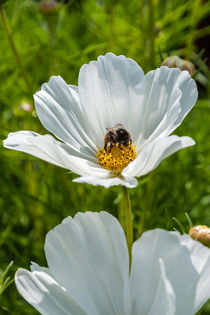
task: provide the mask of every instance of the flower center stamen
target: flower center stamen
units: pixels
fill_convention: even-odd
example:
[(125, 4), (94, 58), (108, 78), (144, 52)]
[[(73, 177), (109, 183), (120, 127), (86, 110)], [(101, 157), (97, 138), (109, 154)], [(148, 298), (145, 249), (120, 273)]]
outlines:
[(127, 144), (129, 145), (117, 144), (112, 144), (112, 146), (113, 147), (104, 149), (105, 148), (99, 148), (96, 155), (99, 163), (102, 167), (115, 173), (120, 174), (123, 169), (131, 162), (136, 158), (136, 146), (131, 143)]

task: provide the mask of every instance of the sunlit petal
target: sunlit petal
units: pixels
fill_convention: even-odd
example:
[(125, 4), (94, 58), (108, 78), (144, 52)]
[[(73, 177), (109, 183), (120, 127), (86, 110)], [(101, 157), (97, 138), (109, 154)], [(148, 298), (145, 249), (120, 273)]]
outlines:
[(56, 140), (50, 135), (40, 135), (37, 133), (30, 131), (19, 131), (14, 133), (10, 133), (8, 137), (4, 142), (4, 146), (7, 148), (28, 153), (34, 156), (38, 157), (43, 160), (64, 168), (69, 169), (74, 172), (80, 175), (87, 175), (91, 173), (96, 175), (104, 173), (107, 173), (106, 170), (99, 168), (95, 161), (91, 163), (92, 158), (87, 155), (85, 159), (81, 158), (81, 153), (79, 155), (75, 152), (67, 145), (61, 142)]
[(55, 278), (76, 300), (90, 315), (99, 314), (114, 314), (114, 311), (120, 314), (124, 314), (124, 289), (128, 280), (128, 255), (126, 242), (124, 234), (119, 222), (106, 212), (100, 214), (96, 213), (77, 214), (74, 219), (68, 218), (60, 225), (56, 227), (53, 231), (49, 232), (46, 238), (45, 249), (48, 265)]
[(170, 233), (166, 231), (157, 229), (143, 234), (141, 238), (134, 243), (133, 250), (133, 261), (131, 277), (133, 284), (132, 288), (140, 293), (135, 304), (137, 308), (147, 312), (157, 291), (158, 283), (159, 271), (157, 262), (162, 259), (164, 263), (167, 277), (174, 291), (176, 298), (176, 315), (191, 315), (201, 308), (210, 296), (209, 285), (207, 282), (210, 278), (209, 255), (210, 257), (209, 249), (194, 241), (188, 236), (182, 236), (178, 233)]
[(126, 176), (141, 176), (146, 174), (150, 172), (158, 166), (162, 160), (168, 157), (179, 150), (193, 145), (195, 144), (194, 140), (188, 137), (179, 137), (174, 135), (167, 137), (159, 138), (145, 146), (142, 151), (138, 154), (137, 158), (125, 168), (122, 174)]
[(151, 71), (145, 75), (145, 84), (144, 99), (141, 105), (141, 113), (139, 121), (141, 128), (137, 142), (137, 145), (143, 145), (145, 141), (150, 142), (160, 136), (168, 136), (172, 131), (176, 129), (196, 102), (198, 94), (196, 84), (187, 71), (181, 71), (178, 69), (170, 69), (167, 67), (161, 67), (161, 68)]
[(121, 123), (132, 133), (134, 140), (137, 136), (139, 128), (138, 119), (137, 119), (144, 93), (144, 85), (142, 85), (144, 75), (142, 70), (134, 60), (120, 56), (116, 56), (111, 53), (109, 53), (104, 56), (100, 56), (97, 61), (93, 61), (81, 68), (79, 76), (79, 93), (82, 107), (89, 122), (90, 128), (96, 137), (97, 145), (99, 146), (103, 145), (103, 138), (107, 127), (114, 127), (117, 123)]
[[(12, 133), (9, 134), (7, 139), (4, 140), (4, 147), (11, 149), (28, 153), (39, 158), (43, 160), (64, 168), (66, 167), (65, 165), (64, 158), (59, 156), (59, 154), (57, 150), (56, 149), (57, 145), (56, 147), (57, 142), (55, 143), (54, 142), (55, 141), (52, 136), (48, 135), (42, 136), (32, 131), (20, 131)], [(30, 140), (38, 137), (40, 140), (40, 137), (42, 137), (42, 141), (44, 144), (44, 146), (37, 146), (32, 144)], [(54, 144), (54, 147), (49, 144), (53, 142)]]
[(206, 303), (209, 298), (210, 286), (210, 249), (196, 241), (193, 241), (188, 235), (184, 235), (180, 237), (180, 242), (187, 247), (190, 252), (191, 256), (191, 261), (197, 272), (197, 279), (192, 279), (191, 280), (191, 284), (192, 286), (196, 286), (196, 293), (194, 303), (194, 313), (198, 312), (199, 309)]
[(129, 178), (125, 177), (111, 177), (107, 174), (108, 175), (104, 178), (91, 176), (85, 176), (79, 177), (73, 180), (74, 182), (81, 183), (87, 183), (95, 186), (98, 185), (103, 186), (106, 188), (108, 188), (115, 185), (122, 185), (128, 188), (133, 188), (137, 186), (138, 182), (134, 177)]
[(43, 272), (39, 271), (30, 272), (26, 270), (19, 268), (15, 276), (15, 281), (17, 288), (21, 295), (25, 298), (27, 302), (34, 306), (41, 314), (46, 315), (88, 315), (75, 301), (64, 288), (63, 288), (51, 277), (47, 274)]
[(155, 297), (152, 303), (152, 305), (149, 311), (148, 315), (155, 315), (159, 314), (164, 315), (174, 315), (176, 310), (176, 297), (172, 287), (166, 275), (164, 263), (162, 259), (160, 259), (159, 262), (160, 271), (159, 275), (159, 282)]
[(40, 120), (46, 129), (53, 133), (57, 137), (62, 141), (66, 142), (80, 152), (80, 148), (84, 148), (94, 155), (96, 148), (94, 142), (92, 142), (88, 133), (88, 129), (85, 120), (85, 116), (82, 109), (80, 105), (80, 101), (76, 90), (69, 86), (67, 84), (60, 76), (51, 78), (49, 82), (42, 85), (41, 91), (37, 92), (34, 96), (36, 111), (38, 115)]

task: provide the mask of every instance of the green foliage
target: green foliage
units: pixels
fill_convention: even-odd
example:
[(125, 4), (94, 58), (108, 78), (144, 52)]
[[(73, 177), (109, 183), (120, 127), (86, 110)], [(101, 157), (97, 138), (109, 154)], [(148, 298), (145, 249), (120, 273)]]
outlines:
[[(210, 37), (210, 26), (203, 23), (210, 15), (209, 1), (189, 0), (146, 0), (142, 1), (116, 0), (74, 0), (61, 2), (57, 12), (45, 14), (40, 12), (37, 1), (27, 0), (6, 0), (1, 7), (14, 45), (13, 50), (4, 27), (0, 27), (0, 139), (5, 139), (9, 132), (19, 130), (33, 130), (43, 134), (47, 133), (41, 125), (34, 111), (24, 111), (22, 104), (27, 103), (33, 106), (32, 93), (40, 89), (42, 83), (48, 81), (50, 76), (60, 74), (68, 83), (77, 84), (79, 68), (86, 63), (109, 51), (119, 54), (123, 54), (134, 59), (147, 71), (161, 65), (159, 50), (166, 57), (167, 53), (194, 60), (203, 47), (200, 43)], [(78, 211), (99, 211), (106, 210), (117, 216), (121, 200), (121, 191), (119, 187), (108, 189), (82, 184), (71, 183), (75, 175), (20, 152), (6, 150), (0, 146), (0, 249), (1, 270), (5, 270), (11, 260), (15, 261), (9, 270), (11, 279), (18, 267), (29, 268), (30, 261), (34, 261), (42, 265), (46, 265), (43, 248), (46, 233), (68, 215), (72, 216)], [(209, 133), (210, 111), (208, 78), (209, 74), (208, 67), (202, 61), (203, 55), (198, 61), (204, 85), (199, 85), (202, 97), (175, 134), (192, 136), (197, 144), (193, 147), (181, 151), (162, 162), (158, 168), (147, 176), (140, 178), (138, 187), (130, 191), (132, 206), (134, 213), (135, 238), (145, 230), (157, 227), (169, 229), (179, 229), (179, 225), (171, 218), (175, 217), (187, 231), (189, 227), (188, 219), (185, 215), (186, 211), (193, 223), (210, 225), (210, 186), (209, 179), (210, 173), (209, 154), (210, 150)], [(1, 295), (0, 314), (38, 314), (35, 310), (22, 299), (12, 283)], [(207, 305), (202, 314), (207, 315), (210, 311)]]
[(0, 295), (2, 295), (5, 290), (13, 281), (13, 280), (9, 279), (11, 278), (7, 276), (10, 269), (13, 263), (13, 261), (11, 261), (8, 265), (5, 270), (0, 273)]

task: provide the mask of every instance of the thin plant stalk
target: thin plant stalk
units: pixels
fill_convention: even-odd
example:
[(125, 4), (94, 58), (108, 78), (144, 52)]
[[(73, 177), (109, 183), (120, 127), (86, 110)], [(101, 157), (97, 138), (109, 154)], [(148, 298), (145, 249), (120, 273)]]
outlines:
[(146, 23), (147, 27), (147, 31), (145, 34), (146, 37), (145, 40), (146, 45), (144, 59), (144, 63), (145, 71), (148, 71), (154, 68), (155, 64), (155, 24), (154, 9), (154, 5), (153, 1), (155, 0), (147, 0), (147, 19)]
[(3, 27), (7, 36), (10, 47), (16, 61), (18, 67), (20, 71), (20, 73), (22, 73), (23, 78), (28, 89), (29, 94), (32, 95), (33, 93), (31, 85), (28, 78), (27, 74), (23, 65), (20, 57), (18, 52), (9, 27), (7, 20), (6, 14), (2, 6), (0, 6), (0, 15), (2, 22)]
[(195, 34), (196, 28), (199, 22), (199, 17), (198, 13), (201, 9), (202, 5), (202, 0), (195, 0), (194, 3), (194, 4), (191, 8), (191, 31), (187, 37), (186, 40), (186, 55), (187, 59), (190, 59), (193, 51), (194, 51), (195, 47), (194, 45), (195, 39)]
[(149, 18), (148, 25), (149, 43), (149, 59), (150, 67), (153, 68), (154, 68), (155, 64), (155, 53), (154, 49), (155, 33), (155, 27), (154, 10), (154, 5), (153, 0), (149, 0), (148, 2), (149, 6)]
[(132, 214), (130, 198), (128, 193), (128, 189), (126, 187), (122, 186), (123, 195), (124, 201), (125, 214), (126, 222), (126, 237), (128, 249), (129, 257), (129, 271), (131, 270), (132, 256), (133, 235), (133, 229)]
[(118, 197), (119, 198), (118, 201), (118, 218), (121, 225), (124, 231), (125, 229), (125, 219), (124, 204), (124, 200), (123, 195), (120, 191), (120, 193)]

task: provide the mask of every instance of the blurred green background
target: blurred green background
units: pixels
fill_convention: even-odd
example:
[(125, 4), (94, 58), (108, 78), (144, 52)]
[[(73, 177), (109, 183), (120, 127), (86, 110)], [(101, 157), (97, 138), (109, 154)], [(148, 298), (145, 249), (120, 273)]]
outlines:
[[(199, 101), (175, 133), (192, 137), (196, 142), (196, 146), (180, 151), (162, 162), (158, 168), (147, 176), (140, 178), (138, 187), (129, 191), (134, 214), (135, 238), (145, 230), (158, 227), (181, 230), (173, 216), (183, 224), (186, 232), (190, 228), (184, 212), (189, 214), (193, 223), (210, 225), (210, 150), (209, 131), (210, 127), (209, 76), (208, 43), (210, 39), (210, 2), (198, 0), (89, 0), (51, 1), (51, 11), (43, 10), (43, 3), (31, 0), (0, 0), (1, 19), (0, 24), (0, 139), (5, 139), (10, 131), (33, 130), (43, 134), (47, 132), (41, 125), (34, 111), (32, 95), (39, 90), (42, 83), (48, 81), (51, 75), (61, 75), (68, 83), (77, 84), (78, 72), (83, 64), (95, 59), (100, 55), (110, 51), (116, 54), (123, 54), (136, 60), (146, 72), (161, 65), (161, 60), (172, 54), (193, 61), (197, 70), (194, 74), (199, 90)], [(7, 150), (0, 145), (0, 272), (4, 271), (11, 260), (15, 261), (7, 274), (12, 279), (18, 267), (29, 268), (30, 261), (34, 261), (42, 265), (46, 265), (43, 249), (45, 234), (65, 217), (74, 214), (78, 211), (97, 211), (106, 210), (117, 216), (121, 198), (121, 187), (113, 187), (109, 189), (71, 182), (75, 175), (23, 153)], [(0, 291), (0, 314), (12, 314), (19, 315), (38, 314), (35, 310), (23, 300), (16, 290), (13, 282), (4, 292)], [(210, 306), (207, 305), (201, 314), (210, 314)]]

